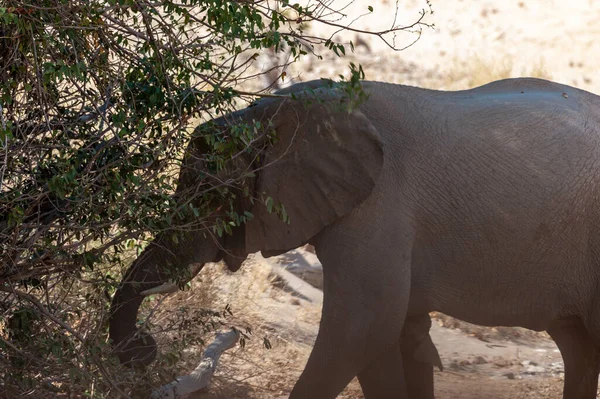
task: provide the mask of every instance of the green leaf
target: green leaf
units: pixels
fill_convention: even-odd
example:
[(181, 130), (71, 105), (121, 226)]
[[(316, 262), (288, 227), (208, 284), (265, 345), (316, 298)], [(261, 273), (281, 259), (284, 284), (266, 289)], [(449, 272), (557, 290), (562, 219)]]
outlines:
[(194, 215), (194, 216), (199, 217), (200, 215), (200, 214), (199, 210), (190, 203), (189, 206), (189, 207), (192, 211)]
[(268, 196), (265, 201), (265, 203), (267, 210), (268, 213), (272, 213), (273, 209), (273, 205), (274, 203), (273, 199), (269, 196)]

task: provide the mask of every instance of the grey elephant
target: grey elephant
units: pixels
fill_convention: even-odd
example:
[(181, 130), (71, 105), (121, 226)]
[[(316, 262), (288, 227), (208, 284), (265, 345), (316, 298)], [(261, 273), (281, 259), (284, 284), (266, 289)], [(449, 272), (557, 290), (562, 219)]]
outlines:
[[(314, 246), (324, 270), (324, 300), (321, 325), (311, 355), (291, 394), (292, 399), (333, 399), (357, 375), (366, 398), (433, 398), (433, 364), (440, 364), (429, 335), (429, 311), (439, 311), (475, 324), (515, 326), (548, 331), (559, 347), (565, 362), (564, 398), (595, 399), (599, 372), (600, 318), (600, 97), (588, 92), (545, 80), (525, 78), (498, 81), (469, 90), (448, 92), (377, 82), (361, 83), (369, 98), (349, 113), (328, 105), (342, 98), (338, 90), (313, 82), (288, 87), (283, 93), (298, 92), (297, 98), (267, 98), (229, 116), (246, 120), (271, 120), (280, 140), (262, 162), (275, 164), (256, 174), (256, 192), (266, 191), (285, 205), (291, 223), (283, 223), (261, 203), (245, 204), (255, 217), (229, 236), (213, 240), (194, 233), (176, 244), (159, 236), (132, 265), (113, 300), (110, 333), (122, 362), (146, 364), (154, 358), (156, 345), (149, 335), (136, 331), (136, 315), (145, 291), (165, 283), (164, 264), (182, 266), (223, 260), (235, 271), (248, 253), (260, 251), (267, 257), (309, 243)], [(199, 153), (183, 169), (179, 186), (194, 184), (189, 175), (203, 171)], [(301, 100), (311, 96), (321, 99), (308, 106)], [(201, 151), (202, 146), (191, 142), (189, 153)]]

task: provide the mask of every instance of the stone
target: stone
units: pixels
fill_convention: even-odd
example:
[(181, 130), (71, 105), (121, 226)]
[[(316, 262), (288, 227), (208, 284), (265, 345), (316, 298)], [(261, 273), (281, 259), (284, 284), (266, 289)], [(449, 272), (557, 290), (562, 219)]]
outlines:
[(472, 363), (478, 365), (485, 364), (489, 363), (488, 362), (485, 358), (481, 356), (477, 356), (473, 361)]

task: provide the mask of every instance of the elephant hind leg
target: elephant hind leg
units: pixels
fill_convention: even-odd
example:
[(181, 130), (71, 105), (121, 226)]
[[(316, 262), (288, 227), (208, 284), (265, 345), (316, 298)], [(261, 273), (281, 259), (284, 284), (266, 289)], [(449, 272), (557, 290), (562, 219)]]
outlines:
[(595, 399), (597, 393), (599, 369), (599, 357), (600, 353), (599, 348), (594, 340), (580, 319), (576, 317), (571, 317), (555, 321), (547, 331), (556, 343), (562, 355), (565, 367), (565, 378), (563, 394), (563, 399)]
[(434, 383), (433, 366), (442, 369), (441, 360), (429, 334), (431, 323), (430, 316), (426, 313), (419, 315), (407, 317), (404, 324), (401, 337), (399, 341), (376, 358), (364, 369), (357, 375), (366, 399), (392, 398), (397, 399), (434, 399)]
[(434, 399), (434, 380), (433, 369), (436, 365), (441, 371), (443, 368), (439, 354), (430, 336), (431, 320), (429, 314), (426, 313), (422, 314), (409, 316), (405, 321), (400, 342), (404, 367), (404, 375), (407, 382), (408, 395), (410, 399)]

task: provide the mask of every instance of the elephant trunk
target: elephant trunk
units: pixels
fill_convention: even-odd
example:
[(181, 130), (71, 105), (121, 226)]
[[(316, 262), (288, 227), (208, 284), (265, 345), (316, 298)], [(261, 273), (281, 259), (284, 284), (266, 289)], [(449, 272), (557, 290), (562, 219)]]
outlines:
[[(191, 264), (202, 264), (218, 261), (218, 247), (210, 240), (206, 240), (202, 243), (192, 242), (198, 240), (186, 240), (176, 245), (167, 242), (159, 237), (145, 249), (141, 255), (134, 261), (117, 290), (112, 301), (109, 323), (109, 335), (115, 348), (115, 352), (122, 364), (131, 367), (143, 367), (148, 365), (156, 358), (157, 345), (152, 336), (138, 329), (136, 325), (138, 311), (145, 297), (144, 292), (167, 282), (170, 276), (169, 268), (184, 268)], [(196, 273), (200, 271), (201, 267), (196, 267)]]
[(151, 363), (156, 357), (156, 342), (149, 334), (139, 331), (136, 325), (138, 311), (144, 298), (140, 293), (145, 290), (161, 284), (166, 280), (160, 270), (167, 265), (160, 265), (155, 262), (151, 253), (153, 248), (148, 248), (134, 261), (112, 300), (109, 324), (109, 335), (115, 348), (117, 356), (122, 364), (129, 366), (145, 366)]

